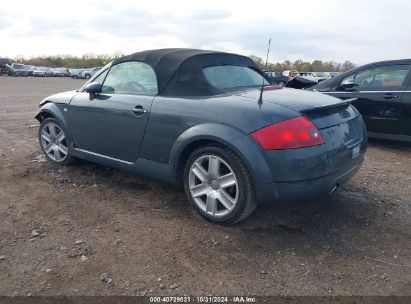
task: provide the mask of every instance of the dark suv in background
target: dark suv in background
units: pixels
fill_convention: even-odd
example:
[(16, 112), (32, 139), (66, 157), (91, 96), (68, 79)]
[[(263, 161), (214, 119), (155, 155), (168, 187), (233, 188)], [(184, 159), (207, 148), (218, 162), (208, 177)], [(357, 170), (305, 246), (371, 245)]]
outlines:
[(405, 60), (398, 60), (378, 62), (369, 64), (362, 66), (320, 83), (307, 89), (327, 94), (343, 99), (356, 98), (351, 103), (357, 108), (364, 118), (367, 128), (369, 137), (406, 141), (411, 142), (411, 59)]
[(270, 79), (273, 84), (277, 84), (283, 86), (288, 82), (288, 77), (283, 75), (283, 74), (279, 72), (265, 71), (264, 72)]
[(0, 58), (0, 75), (4, 74), (8, 74), (9, 70), (8, 66), (12, 64), (11, 60), (6, 58)]

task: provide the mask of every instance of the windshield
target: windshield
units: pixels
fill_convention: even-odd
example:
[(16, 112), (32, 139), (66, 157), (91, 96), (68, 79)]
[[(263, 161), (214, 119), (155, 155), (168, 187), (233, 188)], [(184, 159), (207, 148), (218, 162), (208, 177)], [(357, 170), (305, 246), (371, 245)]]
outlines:
[(256, 71), (250, 68), (242, 66), (237, 66), (225, 65), (223, 66), (215, 66), (203, 68), (203, 73), (207, 81), (213, 86), (220, 89), (227, 89), (244, 87), (253, 86), (261, 86), (263, 83), (268, 84), (270, 83), (260, 74)]

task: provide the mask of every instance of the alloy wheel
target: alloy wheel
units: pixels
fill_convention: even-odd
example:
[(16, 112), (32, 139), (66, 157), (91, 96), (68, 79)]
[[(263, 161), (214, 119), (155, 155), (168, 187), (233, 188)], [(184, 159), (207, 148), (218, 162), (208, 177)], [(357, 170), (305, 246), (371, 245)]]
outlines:
[(221, 157), (214, 155), (203, 155), (194, 161), (189, 172), (188, 182), (190, 193), (196, 205), (205, 213), (210, 216), (217, 218), (223, 217), (227, 215), (233, 210), (237, 203), (239, 194), (238, 182), (234, 172), (230, 166)]
[(41, 144), (44, 151), (50, 159), (56, 162), (63, 162), (67, 158), (68, 152), (67, 141), (65, 135), (63, 131), (60, 127), (53, 123), (49, 123), (44, 125), (41, 131)]

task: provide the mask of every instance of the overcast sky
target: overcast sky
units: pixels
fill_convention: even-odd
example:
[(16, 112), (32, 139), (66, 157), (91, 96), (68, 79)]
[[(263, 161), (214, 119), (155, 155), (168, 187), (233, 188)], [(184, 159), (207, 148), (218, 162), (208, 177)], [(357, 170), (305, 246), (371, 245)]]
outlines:
[(5, 0), (0, 4), (0, 56), (14, 57), (19, 55), (28, 56), (59, 54), (81, 55), (85, 53), (112, 54), (119, 51), (126, 54), (147, 49), (174, 47), (187, 47), (228, 51), (248, 55), (254, 54), (263, 57), (266, 51), (268, 39), (272, 38), (270, 62), (301, 59), (310, 61), (314, 59), (343, 61), (347, 59), (359, 64), (386, 59), (411, 58), (411, 0), (392, 0), (388, 1), (372, 0), (329, 0), (251, 1), (207, 0), (203, 1), (111, 0), (90, 1), (86, 0), (48, 1), (35, 1)]

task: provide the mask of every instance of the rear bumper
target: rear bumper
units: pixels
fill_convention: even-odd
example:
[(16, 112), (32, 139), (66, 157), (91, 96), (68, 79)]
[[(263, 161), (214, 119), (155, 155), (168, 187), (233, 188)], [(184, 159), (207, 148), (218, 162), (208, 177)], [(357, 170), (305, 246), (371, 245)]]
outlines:
[(265, 183), (259, 182), (255, 185), (257, 193), (258, 200), (260, 204), (270, 204), (278, 202), (301, 201), (305, 201), (327, 196), (337, 187), (348, 181), (358, 170), (361, 167), (367, 147), (366, 129), (362, 119), (359, 116), (346, 122), (326, 128), (319, 129), (326, 144), (307, 148), (270, 151), (263, 152), (271, 172), (272, 180)]
[(280, 203), (304, 201), (308, 201), (320, 198), (324, 198), (332, 194), (334, 190), (349, 180), (360, 168), (364, 159), (361, 157), (355, 165), (344, 169), (330, 175), (308, 180), (285, 182), (281, 182), (266, 184), (260, 184), (256, 185), (259, 203), (264, 205)]

